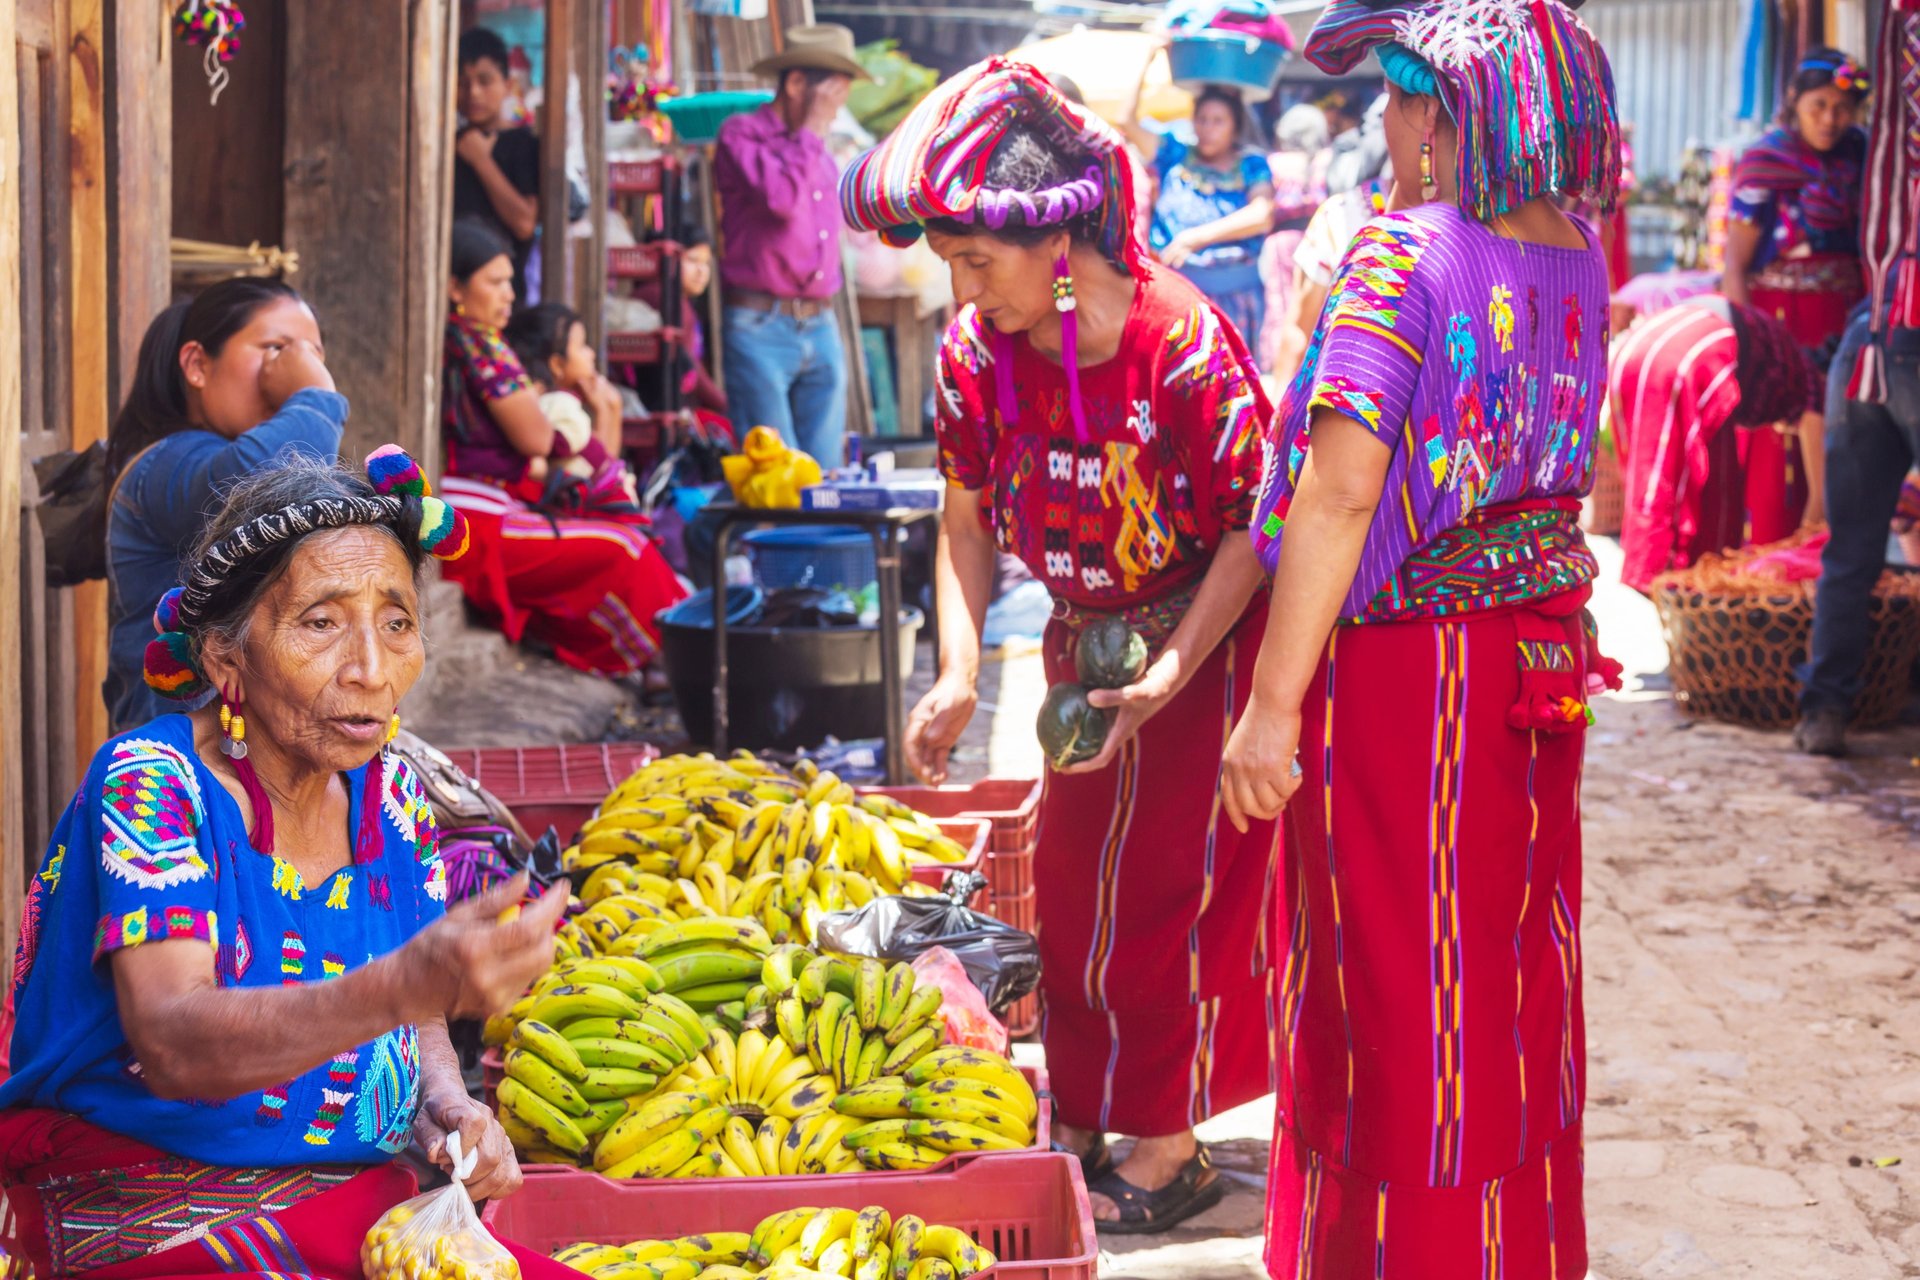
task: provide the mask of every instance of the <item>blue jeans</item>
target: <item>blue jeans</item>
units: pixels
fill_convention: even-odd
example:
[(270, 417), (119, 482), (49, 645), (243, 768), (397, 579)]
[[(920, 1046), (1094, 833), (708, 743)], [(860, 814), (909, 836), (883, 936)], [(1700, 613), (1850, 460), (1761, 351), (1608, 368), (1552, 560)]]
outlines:
[(1862, 685), (1861, 674), (1871, 640), (1869, 613), (1873, 590), (1885, 566), (1890, 524), (1904, 479), (1920, 457), (1920, 346), (1896, 347), (1888, 353), (1889, 401), (1884, 405), (1858, 403), (1847, 398), (1846, 388), (1868, 328), (1864, 314), (1851, 324), (1829, 371), (1825, 422), (1826, 462), (1825, 498), (1831, 538), (1823, 552), (1809, 662), (1803, 673), (1802, 711), (1831, 710), (1849, 714)]
[(776, 428), (789, 445), (799, 448), (830, 469), (844, 464), (848, 378), (837, 318), (831, 308), (802, 322), (785, 313), (730, 306), (723, 309), (724, 369), (730, 416), (740, 436), (756, 424)]

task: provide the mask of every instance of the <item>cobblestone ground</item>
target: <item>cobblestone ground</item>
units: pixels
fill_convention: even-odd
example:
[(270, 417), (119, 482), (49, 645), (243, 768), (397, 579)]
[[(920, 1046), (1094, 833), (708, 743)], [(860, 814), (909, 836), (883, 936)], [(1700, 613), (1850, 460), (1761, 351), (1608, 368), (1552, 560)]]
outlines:
[[(1584, 925), (1589, 1042), (1588, 1207), (1596, 1277), (1747, 1277), (1854, 1280), (1920, 1276), (1920, 944), (1920, 727), (1864, 737), (1852, 761), (1824, 763), (1793, 754), (1785, 737), (1686, 720), (1663, 692), (1665, 655), (1650, 605), (1617, 587), (1596, 600), (1606, 648), (1629, 665), (1629, 693), (1605, 701), (1591, 744), (1585, 795), (1587, 870)], [(1265, 1166), (1273, 1110), (1269, 1101), (1216, 1118), (1203, 1131), (1233, 1189), (1224, 1204), (1170, 1235), (1110, 1241), (1101, 1275), (1144, 1280), (1259, 1277)], [(1043, 687), (1036, 656), (1024, 652), (987, 663), (981, 714), (957, 763), (966, 773), (1034, 774), (1031, 720)]]

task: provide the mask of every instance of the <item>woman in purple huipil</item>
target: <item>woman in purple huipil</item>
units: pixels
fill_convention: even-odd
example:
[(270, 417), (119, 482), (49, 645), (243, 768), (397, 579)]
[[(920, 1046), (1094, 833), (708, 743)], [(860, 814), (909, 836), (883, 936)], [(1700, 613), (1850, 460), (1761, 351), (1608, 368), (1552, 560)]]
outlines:
[(1587, 1271), (1581, 1172), (1584, 1048), (1581, 998), (1579, 785), (1590, 683), (1607, 679), (1581, 618), (1596, 566), (1576, 524), (1579, 497), (1591, 484), (1598, 410), (1605, 393), (1609, 280), (1598, 234), (1554, 205), (1555, 194), (1611, 205), (1621, 166), (1611, 75), (1603, 51), (1561, 0), (1334, 0), (1308, 40), (1306, 57), (1337, 75), (1374, 48), (1393, 88), (1384, 123), (1397, 189), (1426, 201), (1367, 223), (1347, 250), (1304, 361), (1271, 430), (1253, 541), (1275, 584), (1252, 693), (1223, 757), (1222, 800), (1237, 823), (1286, 813), (1288, 869), (1278, 896), (1290, 942), (1277, 1002), (1283, 1076), (1269, 1185), (1267, 1265), (1274, 1277), (1325, 1280), (1579, 1280)]

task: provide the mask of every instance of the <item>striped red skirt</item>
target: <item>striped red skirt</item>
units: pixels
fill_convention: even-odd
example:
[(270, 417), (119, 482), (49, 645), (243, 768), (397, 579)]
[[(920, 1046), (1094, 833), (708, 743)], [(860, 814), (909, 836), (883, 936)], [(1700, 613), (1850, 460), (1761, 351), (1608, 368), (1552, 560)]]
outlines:
[[(1181, 1133), (1209, 1116), (1274, 1091), (1273, 954), (1268, 925), (1280, 847), (1279, 823), (1254, 824), (1244, 837), (1226, 819), (1218, 798), (1220, 762), (1230, 729), (1246, 703), (1266, 616), (1263, 604), (1249, 611), (1175, 698), (1153, 716), (1107, 769), (1089, 775), (1048, 774), (1041, 802), (1035, 870), (1045, 1016), (1042, 1032), (1058, 1117), (1070, 1126), (1141, 1137)], [(1056, 621), (1047, 630), (1045, 656), (1049, 681), (1074, 680), (1066, 628)]]
[[(1290, 942), (1280, 986), (1282, 1085), (1268, 1200), (1268, 1272), (1287, 1280), (1581, 1279), (1587, 1269), (1582, 1193), (1581, 1119), (1585, 1084), (1581, 991), (1579, 786), (1585, 735), (1587, 648), (1578, 613), (1584, 590), (1527, 608), (1441, 621), (1339, 627), (1303, 704), (1302, 785), (1288, 809), (1289, 861), (1282, 901)], [(1549, 707), (1571, 708), (1549, 725)]]

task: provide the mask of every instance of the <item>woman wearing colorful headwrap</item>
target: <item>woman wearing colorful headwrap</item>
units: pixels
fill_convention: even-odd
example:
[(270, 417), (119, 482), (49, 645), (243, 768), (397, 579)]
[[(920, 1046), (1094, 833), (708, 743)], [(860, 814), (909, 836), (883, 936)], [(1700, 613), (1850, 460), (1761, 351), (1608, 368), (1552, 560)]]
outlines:
[[(1781, 122), (1743, 151), (1734, 169), (1722, 292), (1735, 304), (1752, 308), (1783, 322), (1824, 373), (1852, 308), (1866, 295), (1859, 236), (1866, 135), (1854, 122), (1869, 90), (1867, 71), (1838, 49), (1816, 48), (1806, 55), (1792, 79)], [(1741, 454), (1747, 473), (1747, 505), (1752, 541), (1761, 544), (1786, 537), (1799, 526), (1809, 490), (1792, 424), (1743, 433)]]
[(1611, 73), (1600, 46), (1560, 0), (1426, 0), (1384, 5), (1335, 0), (1310, 35), (1305, 56), (1338, 75), (1375, 50), (1393, 88), (1385, 120), (1394, 180), (1425, 202), (1372, 220), (1349, 246), (1302, 368), (1272, 429), (1253, 537), (1275, 577), (1250, 703), (1225, 752), (1221, 797), (1236, 824), (1287, 814), (1289, 867), (1281, 897), (1291, 941), (1278, 1007), (1283, 1079), (1269, 1187), (1267, 1266), (1274, 1276), (1337, 1280), (1480, 1280), (1488, 1275), (1578, 1280), (1588, 1271), (1580, 1172), (1584, 1061), (1581, 991), (1579, 786), (1591, 688), (1614, 673), (1593, 652), (1581, 617), (1597, 567), (1576, 525), (1580, 497), (1592, 484), (1597, 417), (1606, 386), (1608, 275), (1597, 232), (1556, 207), (1555, 194), (1610, 204), (1621, 164)]
[[(404, 453), (389, 445), (369, 458), (366, 479), (300, 454), (240, 476), (184, 556), (182, 584), (161, 597), (144, 659), (147, 684), (184, 708), (206, 693), (215, 700), (192, 713), (162, 715), (102, 745), (28, 884), (13, 975), (12, 1075), (0, 1086), (0, 1249), (34, 1275), (88, 1279), (293, 1276), (361, 1280), (360, 1245), (378, 1217), (416, 1191), (403, 1151), (450, 1170), (460, 1153), (475, 1158), (465, 1185), (476, 1199), (510, 1195), (521, 1181), (513, 1147), (490, 1109), (469, 1096), (445, 1023), (500, 1012), (548, 967), (567, 892), (551, 892), (508, 923), (498, 917), (524, 895), (524, 878), (451, 909), (427, 793), (405, 760), (385, 749), (424, 660), (420, 596), (427, 559), (459, 557), (468, 532)], [(526, 1280), (578, 1276), (531, 1250), (516, 1254)]]
[[(1108, 126), (1070, 106), (1032, 68), (992, 59), (940, 89), (842, 179), (847, 220), (899, 244), (921, 234), (950, 267), (960, 311), (938, 355), (936, 428), (947, 488), (938, 578), (943, 672), (909, 719), (907, 752), (918, 773), (936, 783), (975, 708), (979, 641), (998, 548), (1020, 557), (1057, 601), (1044, 646), (1049, 680), (1075, 681), (1075, 639), (1096, 619), (1122, 617), (1146, 639), (1153, 659), (1133, 685), (1091, 697), (1115, 713), (1104, 747), (1092, 760), (1047, 774), (1034, 867), (1047, 1005), (1043, 1032), (1063, 1145), (1082, 1154), (1103, 1232), (1160, 1231), (1217, 1201), (1222, 1186), (1192, 1134), (1194, 1124), (1273, 1088), (1269, 1016), (1274, 952), (1268, 909), (1279, 846), (1275, 823), (1229, 830), (1215, 802), (1220, 744), (1241, 703), (1265, 612), (1248, 531), (1266, 401), (1242, 339), (1192, 283), (1150, 258), (1136, 237), (1123, 146)], [(1110, 1130), (1140, 1139), (1116, 1169), (1104, 1146)]]

